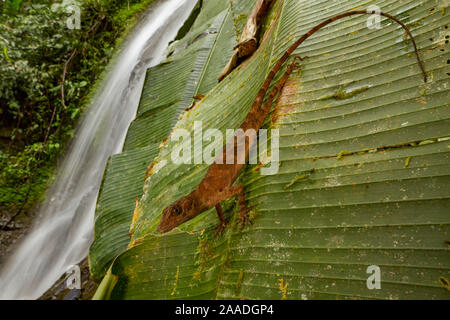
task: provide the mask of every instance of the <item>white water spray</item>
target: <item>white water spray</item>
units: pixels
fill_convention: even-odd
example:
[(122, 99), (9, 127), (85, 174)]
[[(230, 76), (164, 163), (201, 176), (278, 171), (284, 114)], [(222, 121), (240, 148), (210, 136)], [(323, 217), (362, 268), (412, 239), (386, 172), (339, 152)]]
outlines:
[(55, 183), (49, 191), (47, 198), (39, 210), (36, 220), (30, 232), (1, 267), (0, 274), (0, 299), (37, 299), (72, 265), (78, 263), (87, 256), (88, 249), (93, 239), (94, 209), (99, 188), (107, 159), (112, 155), (121, 151), (128, 127), (135, 115), (141, 92), (146, 69), (161, 62), (167, 46), (189, 15), (198, 0), (160, 0), (153, 4), (139, 25), (128, 38), (106, 75), (103, 82), (77, 127), (76, 134), (57, 172)]

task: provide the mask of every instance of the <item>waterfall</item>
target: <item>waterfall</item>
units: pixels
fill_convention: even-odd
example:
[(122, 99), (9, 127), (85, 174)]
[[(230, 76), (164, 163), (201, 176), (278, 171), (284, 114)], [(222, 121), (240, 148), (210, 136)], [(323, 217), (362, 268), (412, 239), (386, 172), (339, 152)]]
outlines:
[(39, 209), (32, 228), (0, 268), (0, 299), (35, 299), (41, 296), (70, 266), (78, 263), (87, 256), (88, 250), (93, 238), (94, 213), (96, 201), (106, 162), (111, 155), (121, 151), (129, 124), (135, 116), (143, 84), (146, 69), (161, 62), (168, 44), (175, 36), (198, 0), (161, 0), (153, 2), (139, 24), (131, 33), (124, 42), (121, 50), (112, 61), (95, 95), (79, 122), (73, 138), (57, 170), (55, 182), (48, 192), (46, 199)]

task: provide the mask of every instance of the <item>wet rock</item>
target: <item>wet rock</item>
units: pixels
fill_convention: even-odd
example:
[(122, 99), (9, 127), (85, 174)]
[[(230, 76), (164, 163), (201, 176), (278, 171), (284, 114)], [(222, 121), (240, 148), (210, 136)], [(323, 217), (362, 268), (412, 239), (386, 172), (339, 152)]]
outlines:
[(81, 296), (81, 289), (71, 289), (63, 298), (63, 300), (78, 300)]
[(80, 267), (81, 277), (81, 289), (71, 289), (67, 288), (67, 283), (66, 283), (68, 276), (67, 274), (62, 275), (49, 290), (40, 297), (39, 300), (88, 300), (92, 298), (97, 288), (97, 284), (91, 279), (89, 269), (88, 259), (86, 258), (77, 265)]

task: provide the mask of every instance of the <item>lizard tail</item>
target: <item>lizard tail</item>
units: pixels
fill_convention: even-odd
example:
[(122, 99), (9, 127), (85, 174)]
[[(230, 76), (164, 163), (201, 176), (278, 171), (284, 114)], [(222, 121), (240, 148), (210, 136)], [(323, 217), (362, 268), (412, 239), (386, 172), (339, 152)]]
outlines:
[(291, 46), (274, 66), (267, 77), (259, 93), (258, 97), (260, 96), (264, 97), (265, 93), (267, 90), (274, 77), (284, 63), (294, 51), (297, 47), (313, 34), (325, 26), (337, 20), (350, 16), (354, 15), (367, 14), (377, 14), (388, 18), (394, 21), (403, 27), (403, 28), (407, 33), (411, 40), (414, 47), (415, 55), (416, 53), (417, 62), (423, 74), (425, 84), (427, 81), (427, 76), (418, 52), (417, 46), (413, 36), (408, 28), (405, 24), (395, 17), (387, 13), (370, 10), (355, 10), (338, 15), (328, 19), (317, 25), (310, 30), (302, 36), (294, 43)]

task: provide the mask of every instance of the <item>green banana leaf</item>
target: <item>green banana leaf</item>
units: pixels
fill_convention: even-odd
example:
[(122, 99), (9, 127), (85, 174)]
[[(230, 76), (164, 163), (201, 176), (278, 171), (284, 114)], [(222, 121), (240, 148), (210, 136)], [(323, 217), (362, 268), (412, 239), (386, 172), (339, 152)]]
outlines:
[[(159, 234), (156, 230), (163, 209), (195, 188), (209, 168), (207, 164), (175, 164), (171, 159), (172, 152), (184, 144), (194, 148), (188, 141), (164, 141), (161, 145), (152, 170), (146, 178), (132, 222), (134, 199), (130, 199), (129, 211), (110, 216), (113, 221), (128, 220), (130, 241), (128, 247), (115, 250), (115, 259), (101, 246), (91, 248), (91, 266), (103, 263), (103, 273), (111, 266), (102, 286), (106, 293), (99, 292), (96, 296), (117, 299), (448, 299), (450, 273), (449, 238), (450, 126), (448, 56), (448, 26), (450, 19), (440, 1), (320, 1), (276, 0), (264, 24), (263, 39), (257, 52), (213, 89), (214, 78), (228, 61), (222, 57), (224, 48), (222, 37), (234, 43), (241, 24), (238, 19), (251, 11), (254, 1), (232, 0), (228, 9), (216, 14), (223, 15), (220, 31), (196, 82), (186, 78), (194, 93), (207, 94), (202, 102), (187, 112), (181, 111), (192, 102), (186, 92), (180, 96), (185, 103), (176, 107), (177, 122), (172, 129), (186, 129), (192, 133), (195, 121), (202, 121), (203, 130), (237, 128), (245, 117), (269, 70), (293, 42), (312, 27), (329, 17), (350, 10), (375, 5), (399, 18), (409, 26), (417, 41), (429, 78), (425, 85), (409, 42), (398, 24), (382, 19), (380, 29), (366, 28), (367, 16), (356, 16), (338, 21), (313, 35), (295, 53), (309, 57), (302, 62), (302, 70), (291, 76), (264, 127), (280, 129), (279, 173), (266, 176), (260, 174), (261, 165), (247, 165), (238, 182), (244, 185), (253, 223), (240, 232), (233, 224), (238, 209), (234, 199), (225, 200), (224, 210), (231, 223), (222, 236), (214, 236), (214, 226), (218, 222), (214, 210), (209, 210), (166, 234)], [(180, 91), (162, 76), (145, 86), (138, 118), (153, 109), (155, 120), (162, 112), (155, 97), (177, 98)], [(200, 28), (194, 25), (194, 29), (175, 45), (173, 55), (187, 60)], [(368, 289), (368, 266), (378, 266), (381, 271), (381, 289)], [(96, 227), (96, 237), (109, 237), (113, 247), (117, 231)], [(101, 197), (108, 197), (107, 172)], [(211, 6), (207, 6), (206, 21), (213, 21)], [(135, 130), (152, 131), (151, 124)], [(111, 186), (128, 183), (111, 180)], [(179, 102), (167, 101), (159, 105), (173, 105)], [(142, 141), (137, 137), (132, 145), (139, 145)], [(109, 263), (94, 261), (101, 258)], [(154, 96), (145, 93), (154, 90)]]
[[(105, 274), (114, 258), (126, 249), (130, 239), (128, 232), (133, 215), (136, 199), (142, 195), (143, 182), (146, 176), (146, 170), (157, 154), (160, 143), (167, 137), (181, 112), (193, 103), (193, 97), (199, 93), (207, 93), (217, 82), (213, 75), (220, 72), (233, 52), (232, 48), (236, 45), (229, 12), (225, 9), (201, 26), (194, 29), (183, 39), (174, 43), (169, 52), (169, 58), (163, 63), (148, 70), (136, 118), (131, 124), (126, 137), (123, 153), (112, 157), (108, 162), (99, 194), (95, 219), (94, 241), (90, 248), (89, 257), (91, 276), (99, 282)], [(211, 10), (217, 10), (218, 6), (211, 6), (210, 1), (202, 1), (207, 8), (196, 19), (211, 15)], [(174, 53), (180, 47), (185, 49)]]
[(118, 253), (122, 252), (127, 248), (130, 238), (128, 232), (134, 209), (136, 200), (142, 193), (142, 184), (145, 178), (146, 169), (148, 165), (148, 159), (153, 159), (157, 154), (157, 145), (152, 144), (146, 147), (128, 151), (111, 157), (107, 165), (97, 205), (94, 231), (95, 239), (89, 251), (90, 270), (93, 277), (97, 281), (101, 280), (112, 260), (116, 257)]

